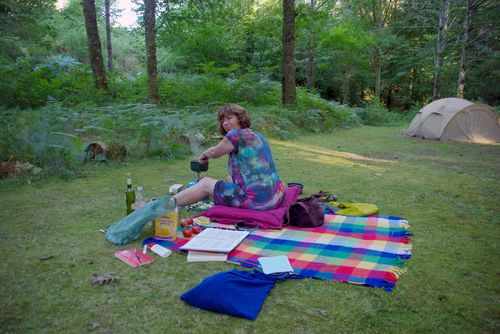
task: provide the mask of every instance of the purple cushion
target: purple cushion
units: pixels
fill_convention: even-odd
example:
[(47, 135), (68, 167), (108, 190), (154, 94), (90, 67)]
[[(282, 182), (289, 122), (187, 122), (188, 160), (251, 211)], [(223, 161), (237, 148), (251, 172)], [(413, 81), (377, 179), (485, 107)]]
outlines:
[(301, 189), (300, 187), (288, 187), (285, 192), (283, 199), (279, 207), (271, 210), (259, 210), (245, 209), (219, 205), (215, 205), (211, 208), (205, 211), (202, 215), (210, 218), (210, 220), (223, 224), (233, 225), (238, 222), (244, 221), (246, 226), (254, 226), (260, 229), (281, 229), (283, 225), (286, 214), (290, 205), (294, 203), (299, 196)]

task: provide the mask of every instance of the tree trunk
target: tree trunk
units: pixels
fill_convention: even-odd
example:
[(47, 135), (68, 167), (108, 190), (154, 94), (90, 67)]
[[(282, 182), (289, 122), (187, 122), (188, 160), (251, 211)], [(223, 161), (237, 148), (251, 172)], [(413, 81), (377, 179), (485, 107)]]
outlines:
[[(309, 30), (309, 38), (307, 46), (307, 53), (308, 61), (307, 63), (306, 80), (307, 87), (310, 91), (313, 87), (314, 81), (314, 60), (315, 52), (314, 54), (315, 34), (315, 22), (313, 21)], [(311, 0), (311, 5), (313, 15), (316, 8), (316, 0)]]
[(405, 110), (410, 108), (410, 102), (408, 101), (415, 101), (417, 100), (414, 87), (416, 86), (418, 79), (417, 77), (418, 73), (417, 69), (414, 67), (410, 68), (409, 76), (408, 97), (405, 102), (404, 105)]
[(478, 4), (475, 4), (473, 0), (467, 0), (467, 16), (462, 43), (462, 48), (459, 73), (457, 89), (457, 98), (464, 98), (464, 88), (466, 72), (467, 55), (469, 47), (469, 35), (472, 30), (473, 26), (473, 19), (474, 13), (478, 6)]
[(107, 90), (107, 81), (104, 66), (97, 23), (96, 14), (95, 0), (83, 0), (83, 10), (88, 41), (88, 46), (91, 65), (97, 88), (103, 90)]
[[(382, 56), (381, 44), (377, 41), (372, 52), (372, 66), (374, 70), (375, 74), (375, 95), (376, 99), (380, 99), (381, 93), (381, 78)], [(378, 36), (384, 25), (383, 8), (385, 2), (378, 0), (372, 0), (372, 7), (373, 27), (375, 34)]]
[(294, 0), (283, 0), (283, 22), (282, 51), (282, 102), (284, 105), (295, 104), (296, 100), (295, 71), (294, 65), (295, 21), (295, 15)]
[(108, 67), (108, 71), (112, 71), (112, 66), (113, 68), (112, 61), (112, 47), (111, 32), (110, 11), (110, 0), (105, 0), (105, 17), (106, 25), (107, 51), (108, 60), (107, 63)]
[(443, 0), (443, 2), (439, 14), (439, 18), (437, 39), (435, 60), (434, 69), (433, 95), (432, 100), (440, 99), (440, 94), (439, 90), (440, 80), (441, 64), (443, 57), (444, 50), (446, 46), (446, 34), (448, 27), (449, 16), (451, 0)]
[(350, 104), (350, 86), (351, 78), (354, 72), (354, 69), (352, 65), (349, 65), (349, 66), (346, 71), (345, 75), (345, 79), (343, 83), (342, 92), (342, 103), (348, 105)]
[(157, 105), (159, 104), (158, 88), (157, 83), (157, 68), (156, 45), (156, 40), (155, 36), (156, 32), (155, 12), (156, 6), (156, 0), (144, 0), (145, 6), (144, 13), (145, 35), (147, 58), (148, 89), (148, 99), (150, 103)]
[(382, 59), (381, 50), (379, 46), (376, 46), (374, 52), (373, 62), (373, 66), (375, 73), (375, 97), (380, 100), (381, 92), (381, 65)]

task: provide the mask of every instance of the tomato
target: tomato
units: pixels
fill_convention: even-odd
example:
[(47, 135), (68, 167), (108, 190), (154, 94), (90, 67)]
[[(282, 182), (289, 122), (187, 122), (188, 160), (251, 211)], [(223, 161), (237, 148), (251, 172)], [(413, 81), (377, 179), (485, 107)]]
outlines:
[(183, 229), (184, 228), (188, 226), (189, 224), (187, 220), (187, 218), (185, 218), (181, 220), (180, 225)]
[(200, 226), (196, 225), (193, 225), (193, 227), (191, 229), (194, 235), (195, 234), (199, 234), (201, 231), (201, 230)]
[(184, 237), (188, 238), (192, 237), (193, 233), (192, 229), (188, 227), (187, 227), (183, 229), (183, 233)]
[(180, 226), (183, 227), (183, 228), (193, 224), (193, 219), (189, 217), (187, 218), (183, 218), (180, 223)]

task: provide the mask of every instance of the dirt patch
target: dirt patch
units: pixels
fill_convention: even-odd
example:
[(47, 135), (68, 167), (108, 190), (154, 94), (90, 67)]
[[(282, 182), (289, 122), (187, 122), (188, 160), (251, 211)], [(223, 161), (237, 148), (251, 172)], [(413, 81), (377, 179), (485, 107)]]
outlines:
[(369, 152), (362, 152), (358, 154), (369, 159), (373, 159), (386, 160), (395, 161), (400, 159), (399, 155), (395, 154), (388, 153), (384, 153), (380, 152), (381, 153)]

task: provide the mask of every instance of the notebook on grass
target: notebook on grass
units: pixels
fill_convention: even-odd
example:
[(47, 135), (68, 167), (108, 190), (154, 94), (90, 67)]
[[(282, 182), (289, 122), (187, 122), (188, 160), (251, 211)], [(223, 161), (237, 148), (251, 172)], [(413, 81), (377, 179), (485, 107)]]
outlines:
[(124, 262), (135, 268), (136, 267), (148, 264), (155, 261), (155, 259), (146, 254), (139, 250), (134, 247), (114, 253), (114, 256)]
[(249, 233), (248, 231), (242, 231), (222, 229), (212, 228), (206, 228), (184, 245), (179, 248), (182, 250), (189, 250), (211, 252), (228, 253), (236, 247)]

